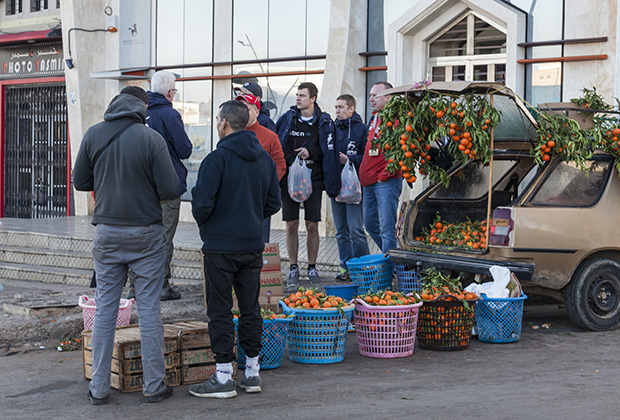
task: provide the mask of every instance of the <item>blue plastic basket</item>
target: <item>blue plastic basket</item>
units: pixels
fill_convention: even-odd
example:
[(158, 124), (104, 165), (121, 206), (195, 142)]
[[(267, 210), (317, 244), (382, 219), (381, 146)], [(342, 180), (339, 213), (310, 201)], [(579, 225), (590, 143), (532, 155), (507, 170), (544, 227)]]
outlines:
[[(262, 348), (259, 354), (259, 363), (261, 369), (274, 369), (280, 366), (284, 354), (288, 328), (290, 323), (293, 318), (289, 318), (263, 319), (263, 328), (261, 344)], [(235, 338), (237, 353), (237, 364), (239, 369), (245, 369), (246, 359), (246, 354), (239, 344), (238, 339), (238, 318), (233, 318), (235, 329), (236, 338)]]
[(347, 261), (346, 263), (352, 282), (358, 285), (358, 294), (363, 294), (371, 291), (388, 290), (392, 290), (393, 269), (393, 265), (388, 258), (381, 254), (372, 254)]
[(475, 308), (478, 337), (480, 341), (492, 343), (506, 343), (518, 341), (521, 335), (524, 300), (528, 297), (522, 293), (521, 297), (515, 298), (489, 298), (483, 293)]
[(290, 323), (287, 338), (287, 344), (289, 359), (294, 362), (309, 364), (328, 364), (340, 362), (344, 359), (349, 322), (353, 314), (354, 306), (344, 309), (323, 309), (305, 310), (289, 308), (282, 300), (280, 304), (283, 308), (284, 313), (296, 315)]
[(421, 277), (417, 269), (411, 267), (407, 265), (399, 263), (394, 264), (397, 276), (398, 282), (398, 291), (406, 294), (411, 293), (416, 293), (420, 291), (421, 285)]
[(351, 301), (356, 294), (357, 290), (359, 286), (356, 284), (348, 284), (346, 285), (328, 285), (324, 286), (325, 291), (327, 295), (335, 296), (340, 297), (347, 302)]

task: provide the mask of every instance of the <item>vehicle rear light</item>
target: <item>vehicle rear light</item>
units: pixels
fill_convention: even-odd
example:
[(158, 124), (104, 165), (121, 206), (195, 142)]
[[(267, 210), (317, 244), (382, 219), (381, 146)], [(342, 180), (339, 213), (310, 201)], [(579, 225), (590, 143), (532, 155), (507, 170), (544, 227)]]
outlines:
[(514, 222), (512, 218), (512, 212), (511, 208), (498, 208), (494, 210), (489, 235), (489, 245), (508, 246), (510, 242), (510, 238), (514, 227)]

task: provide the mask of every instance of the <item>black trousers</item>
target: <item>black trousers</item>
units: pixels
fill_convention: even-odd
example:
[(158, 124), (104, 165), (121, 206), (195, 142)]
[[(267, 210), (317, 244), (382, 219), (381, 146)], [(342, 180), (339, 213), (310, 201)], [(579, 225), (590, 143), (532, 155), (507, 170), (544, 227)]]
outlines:
[(207, 305), (207, 314), (209, 318), (209, 334), (216, 363), (229, 363), (236, 359), (234, 352), (234, 328), (232, 311), (233, 303), (232, 292), (234, 287), (240, 313), (238, 329), (239, 344), (248, 357), (255, 357), (259, 355), (261, 349), (262, 325), (259, 300), (260, 290), (260, 273), (263, 265), (262, 252), (236, 254), (216, 253), (204, 253), (204, 263), (205, 289)]

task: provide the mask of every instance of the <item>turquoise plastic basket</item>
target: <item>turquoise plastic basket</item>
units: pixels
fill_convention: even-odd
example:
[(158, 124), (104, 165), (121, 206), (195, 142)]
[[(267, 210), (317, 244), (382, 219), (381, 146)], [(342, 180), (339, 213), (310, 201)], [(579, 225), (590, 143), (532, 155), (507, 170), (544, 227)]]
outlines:
[[(264, 319), (262, 337), (261, 343), (262, 347), (259, 357), (260, 369), (274, 369), (280, 366), (284, 354), (288, 328), (290, 323), (293, 318), (288, 318)], [(238, 339), (238, 318), (233, 318), (235, 329), (236, 338), (235, 338), (237, 353), (237, 364), (239, 369), (245, 369), (246, 359), (246, 354), (239, 344)]]
[(352, 282), (359, 286), (357, 292), (360, 295), (371, 291), (388, 290), (392, 290), (393, 266), (388, 257), (384, 257), (383, 254), (372, 254), (347, 261), (346, 263)]
[(284, 302), (280, 301), (284, 313), (296, 315), (290, 323), (287, 338), (287, 344), (289, 359), (294, 362), (309, 364), (326, 364), (337, 363), (344, 360), (348, 328), (353, 312), (353, 306), (347, 309), (326, 309), (304, 310), (288, 307)]
[(479, 340), (484, 342), (495, 343), (504, 343), (515, 342), (519, 340), (521, 335), (524, 300), (528, 298), (523, 292), (520, 298), (488, 298), (483, 292), (481, 298), (477, 303), (475, 312), (476, 316), (476, 326)]
[(412, 293), (416, 293), (420, 291), (421, 285), (421, 276), (416, 268), (411, 268), (411, 266), (399, 263), (394, 264), (397, 276), (398, 282), (398, 291), (405, 294)]

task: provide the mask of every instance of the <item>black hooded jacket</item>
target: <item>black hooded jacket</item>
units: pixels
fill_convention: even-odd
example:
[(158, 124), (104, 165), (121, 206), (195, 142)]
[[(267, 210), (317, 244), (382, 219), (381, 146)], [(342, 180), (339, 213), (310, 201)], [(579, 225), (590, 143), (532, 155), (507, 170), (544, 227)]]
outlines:
[[(136, 97), (128, 94), (119, 94), (111, 101), (104, 115), (104, 121), (88, 129), (83, 138), (73, 170), (73, 179), (75, 188), (80, 191), (95, 191), (95, 207), (92, 221), (95, 225), (99, 223), (132, 226), (145, 226), (162, 223), (162, 213), (160, 201), (176, 198), (179, 187), (179, 181), (169, 155), (166, 143), (162, 136), (154, 130), (144, 125), (146, 116), (146, 104)], [(110, 139), (123, 127), (132, 121), (136, 122), (125, 130), (121, 136), (102, 151)]]
[(278, 212), (281, 206), (280, 192), (276, 167), (274, 161), (262, 147), (253, 131), (241, 130), (230, 134), (221, 139), (216, 150), (210, 153), (202, 162), (198, 174), (196, 185), (192, 190), (192, 212), (198, 225), (203, 244), (202, 251), (212, 253), (240, 253), (262, 251), (264, 247), (263, 234), (263, 225), (264, 219)]

